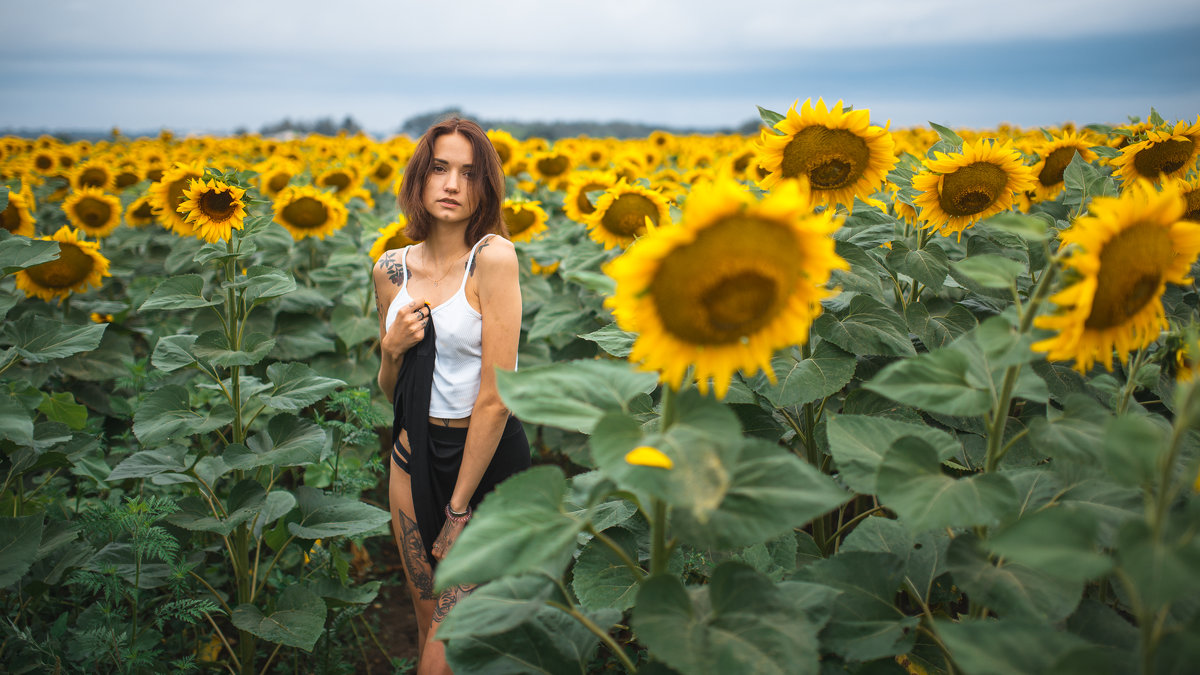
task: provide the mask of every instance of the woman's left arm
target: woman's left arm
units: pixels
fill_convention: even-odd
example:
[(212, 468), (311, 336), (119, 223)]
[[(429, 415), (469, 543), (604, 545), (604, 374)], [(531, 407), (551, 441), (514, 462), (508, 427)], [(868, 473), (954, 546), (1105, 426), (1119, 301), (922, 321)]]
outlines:
[(476, 278), (482, 317), (482, 362), (480, 387), (469, 424), (461, 466), (450, 502), (451, 509), (458, 512), (465, 511), (493, 457), (510, 414), (498, 394), (495, 372), (497, 367), (509, 371), (515, 369), (521, 328), (522, 308), (517, 257), (512, 243), (500, 237), (490, 237), (477, 251), (475, 269), (472, 273)]

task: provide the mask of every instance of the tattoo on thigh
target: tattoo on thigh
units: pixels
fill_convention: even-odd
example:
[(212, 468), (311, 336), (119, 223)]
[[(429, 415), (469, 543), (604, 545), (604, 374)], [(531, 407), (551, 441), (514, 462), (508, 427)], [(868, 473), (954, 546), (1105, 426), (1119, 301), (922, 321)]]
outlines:
[(438, 601), (435, 607), (432, 621), (437, 624), (442, 623), (450, 611), (457, 603), (460, 600), (476, 588), (477, 585), (456, 585), (442, 592), (438, 597)]
[(400, 549), (405, 562), (406, 570), (421, 600), (434, 600), (437, 596), (433, 591), (432, 570), (427, 558), (419, 530), (416, 523), (405, 515), (403, 511), (398, 509), (397, 511), (401, 532), (401, 542)]

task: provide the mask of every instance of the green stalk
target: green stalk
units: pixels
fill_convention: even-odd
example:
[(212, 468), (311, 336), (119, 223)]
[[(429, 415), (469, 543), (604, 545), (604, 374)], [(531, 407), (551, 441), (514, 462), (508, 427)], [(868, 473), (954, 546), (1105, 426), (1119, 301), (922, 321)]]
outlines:
[[(668, 508), (664, 500), (656, 496), (652, 498), (651, 515), (651, 554), (650, 575), (666, 573), (668, 565), (669, 548), (667, 544), (667, 512)], [(661, 410), (660, 433), (664, 435), (675, 422), (677, 417), (677, 410), (675, 398), (678, 393), (668, 384), (663, 389)]]
[(1146, 362), (1147, 353), (1144, 347), (1136, 352), (1133, 360), (1130, 364), (1129, 368), (1126, 374), (1126, 382), (1122, 389), (1121, 395), (1116, 407), (1116, 413), (1119, 417), (1127, 412), (1128, 404), (1136, 387), (1137, 375)]
[(622, 663), (628, 673), (632, 674), (637, 672), (637, 668), (608, 632), (597, 625), (577, 609), (554, 601), (546, 601), (547, 605), (563, 611), (575, 619), (587, 629), (599, 638)]

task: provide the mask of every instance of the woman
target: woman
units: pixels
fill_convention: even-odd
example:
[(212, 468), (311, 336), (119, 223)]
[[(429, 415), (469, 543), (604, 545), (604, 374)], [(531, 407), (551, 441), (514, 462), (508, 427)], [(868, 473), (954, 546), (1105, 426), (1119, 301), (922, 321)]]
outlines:
[(452, 117), (430, 128), (418, 143), (404, 175), (398, 200), (409, 221), (405, 235), (420, 243), (383, 254), (373, 270), (380, 320), (381, 364), (378, 381), (396, 409), (389, 483), (390, 510), (420, 629), (418, 674), (448, 673), (443, 646), (434, 636), (449, 609), (471, 589), (457, 586), (435, 595), (432, 582), (436, 561), (443, 559), (484, 495), (505, 478), (530, 465), (529, 447), (522, 427), (503, 405), (496, 388), (495, 369), (515, 370), (522, 311), (517, 258), (501, 216), (505, 185), (499, 157), (482, 129), (473, 122)]

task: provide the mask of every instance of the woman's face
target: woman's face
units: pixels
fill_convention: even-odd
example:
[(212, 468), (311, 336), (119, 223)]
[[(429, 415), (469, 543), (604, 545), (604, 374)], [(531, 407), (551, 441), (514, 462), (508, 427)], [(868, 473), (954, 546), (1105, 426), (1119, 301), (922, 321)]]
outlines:
[(433, 143), (433, 163), (426, 178), (423, 194), (423, 204), (435, 221), (449, 225), (466, 224), (475, 210), (477, 200), (471, 180), (473, 157), (472, 145), (466, 137), (457, 133), (449, 133), (438, 137)]

